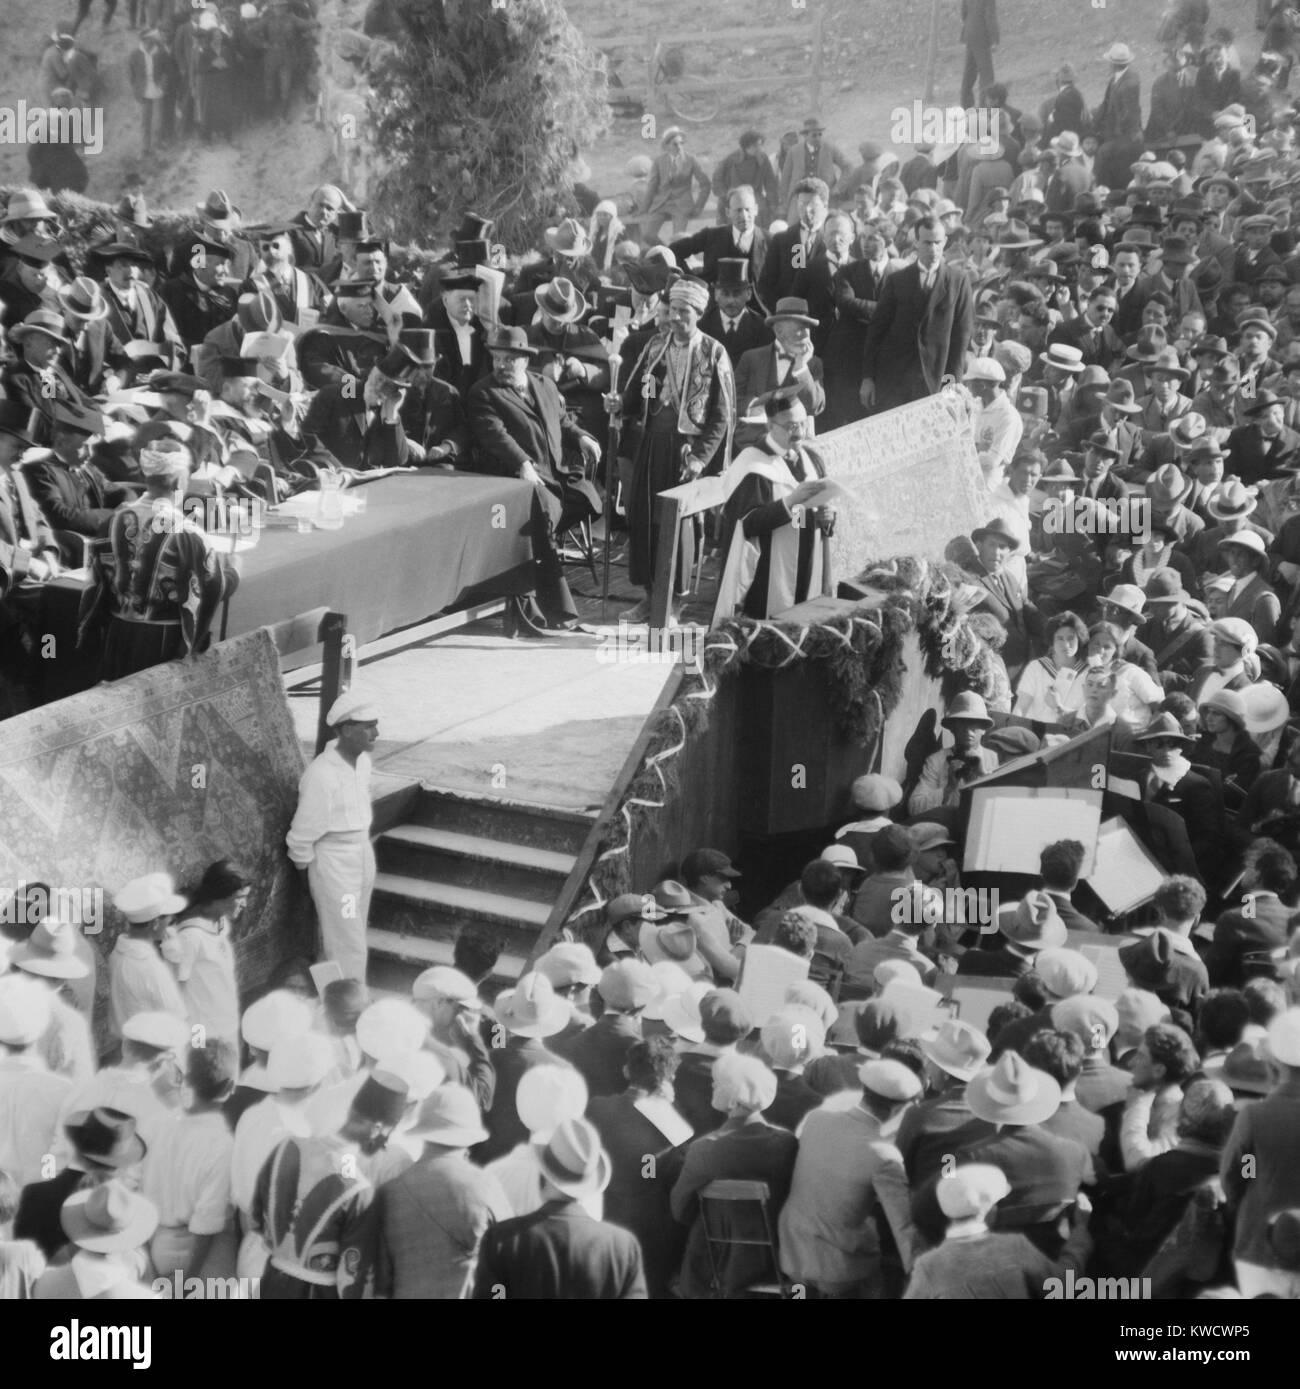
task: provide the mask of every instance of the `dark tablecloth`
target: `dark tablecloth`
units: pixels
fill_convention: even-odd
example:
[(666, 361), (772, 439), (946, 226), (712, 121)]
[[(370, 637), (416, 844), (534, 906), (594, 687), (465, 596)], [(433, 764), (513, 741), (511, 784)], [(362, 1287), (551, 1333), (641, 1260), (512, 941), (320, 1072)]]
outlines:
[[(240, 584), (230, 602), (224, 632), (229, 638), (322, 606), (344, 613), (358, 646), (446, 611), (532, 590), (532, 547), (527, 533), (533, 488), (520, 480), (463, 474), (411, 474), (384, 478), (364, 485), (367, 512), (347, 517), (341, 531), (265, 529), (258, 547), (240, 553)], [(44, 630), (55, 635), (56, 660), (45, 664), (44, 699), (60, 698), (93, 684), (97, 677), (89, 661), (73, 652), (77, 609), (83, 584), (62, 578), (45, 585)], [(295, 654), (284, 662), (289, 669), (319, 658), (318, 646)], [(220, 635), (220, 615), (213, 636)]]

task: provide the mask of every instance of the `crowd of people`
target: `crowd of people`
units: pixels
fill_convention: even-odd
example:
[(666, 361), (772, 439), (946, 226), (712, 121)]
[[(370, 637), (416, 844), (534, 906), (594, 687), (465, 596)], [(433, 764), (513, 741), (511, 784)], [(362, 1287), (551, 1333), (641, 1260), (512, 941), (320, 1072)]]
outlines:
[[(223, 861), (186, 897), (161, 873), (123, 887), (115, 903), (129, 925), (109, 956), (108, 1048), (90, 1043), (96, 952), (58, 917), (5, 928), (0, 977), (0, 1233), (0, 1284), (10, 1296), (147, 1297), (155, 1280), (253, 1277), (261, 1297), (725, 1298), (762, 1284), (821, 1298), (1043, 1298), (1063, 1275), (1148, 1278), (1156, 1297), (1300, 1295), (1300, 931), (1300, 741), (1293, 736), (1300, 559), (1300, 252), (1293, 224), (1300, 177), (1286, 46), (1242, 73), (1234, 39), (1182, 6), (1146, 126), (1132, 49), (1109, 48), (1110, 79), (1091, 109), (1066, 65), (1037, 114), (1015, 108), (977, 52), (967, 75), (996, 113), (997, 146), (919, 147), (905, 162), (869, 140), (847, 161), (811, 116), (770, 161), (757, 129), (709, 177), (673, 128), (633, 189), (547, 229), (540, 257), (503, 265), (485, 219), (468, 212), (448, 254), (404, 280), (366, 214), (330, 185), (284, 222), (250, 225), (221, 189), (197, 207), (198, 230), (162, 260), (140, 245), (150, 214), (138, 195), (123, 199), (110, 234), (75, 264), (39, 190), (15, 193), (0, 223), (0, 290), (11, 357), (0, 379), (0, 563), (6, 696), (22, 707), (41, 581), (90, 560), (84, 630), (113, 678), (202, 647), (237, 576), (195, 527), (149, 525), (219, 493), (274, 502), (330, 473), (398, 466), (485, 470), (532, 484), (536, 596), (518, 615), (537, 634), (577, 625), (556, 539), (618, 492), (635, 584), (651, 587), (659, 549), (654, 496), (682, 478), (721, 473), (727, 610), (767, 618), (830, 586), (835, 505), (814, 435), (961, 384), (973, 403), (985, 518), (948, 547), (953, 600), (987, 648), (988, 691), (959, 691), (903, 783), (872, 773), (853, 785), (854, 814), (776, 898), (738, 917), (728, 855), (697, 848), (649, 891), (608, 901), (594, 939), (556, 943), (508, 990), (493, 987), (494, 948), (470, 931), (401, 998), (370, 996), (356, 919), (321, 922), (339, 977), (321, 986), (294, 961), (242, 1012), (229, 938), (247, 880)], [(1133, 800), (1148, 808), (1165, 881), (1137, 917), (1111, 918), (1082, 879), (1089, 848), (1066, 838), (1042, 850), (1039, 882), (980, 925), (950, 910), (965, 857), (960, 809), (967, 785), (1011, 760), (1104, 726)], [(329, 714), (339, 742), (309, 769), (288, 847), (317, 901), (373, 879), (365, 780), (378, 720), (373, 702), (352, 691)], [(948, 1008), (951, 981), (983, 981), (1004, 995), (984, 1019)], [(1124, 987), (1109, 989), (1084, 941), (1118, 933)], [(717, 225), (689, 230), (716, 194)], [(1288, 6), (1261, 15), (1273, 43)]]
[[(127, 7), (126, 24), (135, 38), (120, 75), (140, 111), (140, 154), (147, 157), (159, 147), (196, 137), (205, 143), (231, 139), (250, 124), (287, 118), (297, 98), (313, 105), (317, 99), (320, 29), (314, 0), (262, 0), (258, 3), (191, 4), (189, 0), (135, 0)], [(78, 32), (90, 14), (90, 0), (82, 0), (75, 22), (52, 32), (39, 62), (39, 100), (57, 109), (94, 107), (100, 104), (110, 77), (101, 65), (101, 53), (79, 41)], [(90, 175), (77, 147), (66, 143), (31, 144), (28, 154), (33, 182), (50, 191), (85, 191)], [(116, 9), (116, 1), (104, 8), (103, 34), (109, 33)]]

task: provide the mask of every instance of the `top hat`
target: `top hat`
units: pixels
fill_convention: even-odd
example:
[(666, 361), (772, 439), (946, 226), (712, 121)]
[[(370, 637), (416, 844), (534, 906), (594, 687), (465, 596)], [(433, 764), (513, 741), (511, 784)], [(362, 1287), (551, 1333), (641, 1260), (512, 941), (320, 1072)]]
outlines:
[(456, 243), (485, 240), (489, 239), (494, 221), (471, 212), (465, 212), (462, 216), (460, 224), (456, 231), (453, 239)]
[(337, 215), (334, 229), (337, 240), (350, 241), (369, 240), (373, 234), (370, 225), (368, 212), (363, 209), (352, 211), (340, 211)]
[(715, 289), (748, 289), (750, 285), (750, 262), (748, 258), (721, 258), (717, 263), (718, 270)]
[(405, 350), (417, 365), (430, 367), (436, 364), (437, 358), (435, 331), (423, 328), (404, 328), (399, 332), (398, 345)]
[(456, 240), (456, 262), (459, 267), (469, 267), (489, 264), (491, 256), (491, 245), (486, 239)]

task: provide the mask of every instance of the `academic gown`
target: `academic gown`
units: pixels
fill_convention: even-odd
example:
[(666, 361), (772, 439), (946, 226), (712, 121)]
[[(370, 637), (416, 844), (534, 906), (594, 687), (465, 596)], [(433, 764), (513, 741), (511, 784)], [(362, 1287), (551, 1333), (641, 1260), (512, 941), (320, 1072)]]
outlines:
[[(726, 558), (719, 595), (720, 612), (729, 613), (739, 607), (747, 617), (768, 618), (818, 594), (831, 593), (830, 557), (826, 537), (809, 512), (802, 517), (806, 524), (796, 526), (785, 501), (800, 482), (791, 465), (765, 441), (740, 453), (724, 475), (723, 548)], [(812, 449), (799, 448), (806, 478), (826, 476), (825, 463)]]

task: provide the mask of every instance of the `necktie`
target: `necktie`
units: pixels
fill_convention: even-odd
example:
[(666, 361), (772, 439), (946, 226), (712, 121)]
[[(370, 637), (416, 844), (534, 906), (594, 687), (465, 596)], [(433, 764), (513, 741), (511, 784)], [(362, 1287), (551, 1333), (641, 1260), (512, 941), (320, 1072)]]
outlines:
[(787, 451), (782, 457), (797, 481), (802, 482), (806, 479), (806, 468), (800, 451), (796, 448)]
[(738, 319), (723, 319), (725, 335), (731, 335), (735, 333), (737, 329), (738, 323)]

